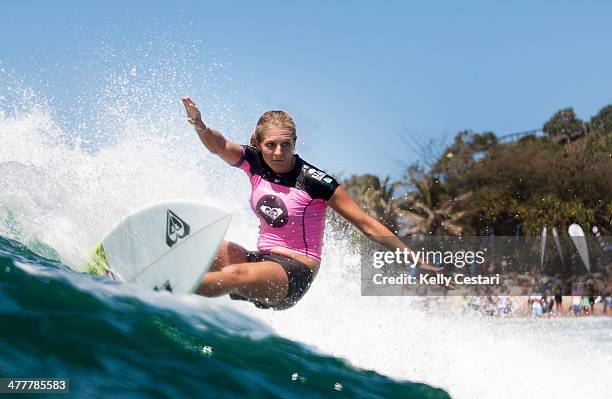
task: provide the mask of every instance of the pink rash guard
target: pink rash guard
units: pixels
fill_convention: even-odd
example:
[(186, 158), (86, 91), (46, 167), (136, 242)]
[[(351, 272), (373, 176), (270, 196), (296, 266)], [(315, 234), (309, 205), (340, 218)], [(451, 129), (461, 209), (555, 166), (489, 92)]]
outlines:
[(239, 162), (233, 165), (245, 171), (250, 180), (252, 188), (250, 199), (251, 208), (260, 220), (260, 227), (258, 243), (258, 250), (267, 251), (275, 247), (282, 247), (317, 260), (321, 260), (327, 203), (339, 185), (335, 179), (324, 172), (302, 160), (299, 156), (295, 155), (296, 161), (294, 170), (283, 174), (277, 174), (266, 164), (261, 155), (253, 146), (243, 146), (243, 153)]

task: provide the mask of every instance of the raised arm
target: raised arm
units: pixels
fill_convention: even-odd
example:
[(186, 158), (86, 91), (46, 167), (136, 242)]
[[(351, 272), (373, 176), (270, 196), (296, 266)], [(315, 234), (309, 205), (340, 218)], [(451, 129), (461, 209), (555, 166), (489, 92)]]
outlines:
[(228, 140), (218, 131), (209, 127), (202, 121), (201, 114), (195, 103), (188, 97), (183, 97), (182, 100), (186, 110), (188, 118), (188, 122), (193, 125), (201, 141), (208, 150), (222, 159), (231, 165), (236, 164), (240, 159), (242, 155), (242, 147)]
[[(328, 203), (334, 210), (350, 223), (359, 229), (368, 238), (391, 250), (409, 248), (403, 242), (386, 227), (378, 221), (364, 212), (347, 193), (341, 185), (335, 191)], [(437, 268), (427, 264), (419, 264), (421, 270), (438, 273), (442, 272), (443, 268)]]

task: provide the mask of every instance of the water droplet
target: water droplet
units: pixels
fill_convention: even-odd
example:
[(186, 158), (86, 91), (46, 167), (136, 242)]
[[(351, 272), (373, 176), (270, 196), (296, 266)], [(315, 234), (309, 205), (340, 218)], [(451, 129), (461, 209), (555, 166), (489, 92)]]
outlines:
[(212, 354), (212, 347), (208, 346), (204, 346), (202, 349), (202, 353), (207, 354), (205, 355), (211, 356)]

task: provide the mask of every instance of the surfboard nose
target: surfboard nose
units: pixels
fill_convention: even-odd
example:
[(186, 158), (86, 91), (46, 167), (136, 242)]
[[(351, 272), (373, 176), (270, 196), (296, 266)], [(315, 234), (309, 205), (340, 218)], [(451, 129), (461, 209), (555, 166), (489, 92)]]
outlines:
[(164, 290), (176, 293), (189, 293), (194, 291), (212, 262), (223, 239), (231, 220), (232, 213), (225, 209), (201, 202), (189, 200), (168, 200), (143, 207), (122, 218), (98, 244), (88, 267), (94, 274), (112, 276), (111, 271), (127, 282), (134, 282), (151, 289)]

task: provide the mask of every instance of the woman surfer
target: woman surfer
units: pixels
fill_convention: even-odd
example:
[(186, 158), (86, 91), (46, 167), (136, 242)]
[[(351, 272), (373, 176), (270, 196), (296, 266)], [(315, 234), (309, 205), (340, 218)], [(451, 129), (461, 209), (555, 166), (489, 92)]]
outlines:
[[(319, 268), (323, 243), (326, 209), (328, 205), (370, 239), (392, 250), (406, 248), (405, 244), (380, 222), (366, 214), (349, 196), (344, 189), (333, 177), (294, 154), (297, 136), (294, 121), (285, 111), (267, 111), (259, 119), (249, 145), (238, 145), (228, 140), (218, 131), (205, 124), (195, 103), (187, 96), (182, 101), (186, 109), (189, 123), (193, 125), (200, 139), (206, 148), (232, 166), (239, 168), (247, 174), (251, 184), (250, 206), (260, 220), (258, 251), (248, 251), (236, 243), (223, 241), (215, 259), (197, 291), (200, 295), (211, 297), (229, 294), (232, 299), (247, 300), (261, 308), (286, 309), (297, 303), (309, 288)], [(440, 273), (441, 268), (434, 268), (429, 265), (422, 265), (421, 269)]]

